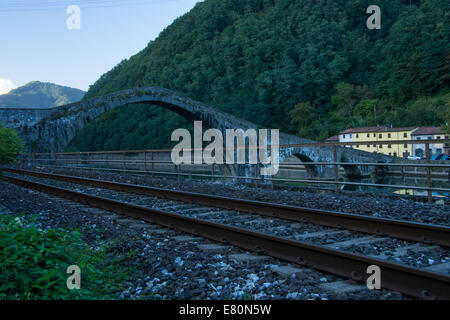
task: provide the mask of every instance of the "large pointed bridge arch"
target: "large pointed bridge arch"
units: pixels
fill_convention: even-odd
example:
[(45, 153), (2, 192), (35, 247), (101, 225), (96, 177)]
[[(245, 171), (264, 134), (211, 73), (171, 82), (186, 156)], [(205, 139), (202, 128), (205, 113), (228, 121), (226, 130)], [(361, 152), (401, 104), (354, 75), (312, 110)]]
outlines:
[[(9, 126), (15, 127), (23, 138), (28, 152), (62, 152), (76, 136), (84, 126), (102, 114), (119, 107), (131, 104), (142, 104), (157, 105), (175, 112), (189, 119), (203, 121), (204, 127), (215, 128), (223, 132), (227, 129), (258, 129), (257, 125), (251, 122), (243, 120), (224, 112), (170, 90), (158, 87), (145, 87), (116, 92), (104, 96), (83, 100), (79, 102), (53, 108), (30, 111), (32, 109), (0, 109), (0, 120), (6, 121)], [(280, 162), (290, 156), (296, 156), (301, 159), (310, 159), (308, 168), (318, 176), (330, 177), (333, 171), (331, 166), (313, 165), (314, 162), (328, 162), (333, 161), (333, 150), (332, 146), (289, 148), (280, 150)], [(368, 171), (367, 167), (351, 166), (351, 162), (392, 162), (394, 158), (378, 154), (373, 154), (357, 150), (338, 147), (339, 161), (344, 160), (350, 164), (344, 168), (354, 173)], [(313, 143), (314, 141), (287, 134), (280, 132), (280, 144), (298, 144)]]

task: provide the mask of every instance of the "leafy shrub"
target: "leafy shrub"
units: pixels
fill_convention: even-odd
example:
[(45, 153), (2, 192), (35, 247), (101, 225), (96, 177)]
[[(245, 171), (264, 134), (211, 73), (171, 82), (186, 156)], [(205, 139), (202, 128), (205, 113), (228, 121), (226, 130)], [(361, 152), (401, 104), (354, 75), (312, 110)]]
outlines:
[[(107, 299), (114, 298), (114, 293), (122, 289), (122, 284), (127, 274), (120, 269), (120, 258), (113, 258), (108, 252), (108, 247), (104, 245), (96, 248), (92, 248), (82, 240), (80, 231), (71, 232), (61, 229), (52, 229), (42, 230), (36, 227), (36, 217), (25, 220), (23, 218), (5, 215), (0, 215), (0, 299), (24, 299), (28, 300), (43, 299)], [(69, 290), (66, 285), (68, 277), (67, 268), (71, 265), (76, 265), (80, 267), (81, 273), (81, 290)]]
[(13, 129), (7, 128), (4, 124), (0, 123), (0, 164), (6, 164), (13, 163), (17, 161), (17, 156), (22, 150), (23, 146), (22, 141), (17, 132)]

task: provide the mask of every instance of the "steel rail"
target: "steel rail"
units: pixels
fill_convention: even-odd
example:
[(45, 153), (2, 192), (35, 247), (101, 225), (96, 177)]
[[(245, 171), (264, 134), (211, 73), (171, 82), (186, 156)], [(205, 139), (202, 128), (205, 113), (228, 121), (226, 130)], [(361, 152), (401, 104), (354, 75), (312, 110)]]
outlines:
[(19, 174), (62, 181), (123, 192), (132, 193), (216, 207), (246, 212), (304, 223), (311, 223), (325, 226), (351, 230), (381, 236), (385, 235), (401, 239), (439, 245), (450, 248), (450, 227), (418, 223), (393, 219), (371, 217), (367, 216), (329, 211), (263, 202), (181, 191), (114, 182), (102, 180), (98, 180), (62, 175), (15, 169), (5, 168), (4, 171)]
[(450, 277), (445, 275), (382, 260), (349, 253), (321, 246), (280, 238), (225, 225), (205, 221), (159, 210), (151, 209), (61, 188), (11, 177), (5, 177), (11, 183), (43, 192), (99, 208), (164, 226), (224, 243), (262, 254), (266, 254), (279, 259), (317, 269), (322, 271), (358, 281), (366, 281), (368, 277), (367, 270), (368, 266), (377, 265), (381, 270), (381, 287), (400, 292), (413, 297), (429, 299), (450, 299)]

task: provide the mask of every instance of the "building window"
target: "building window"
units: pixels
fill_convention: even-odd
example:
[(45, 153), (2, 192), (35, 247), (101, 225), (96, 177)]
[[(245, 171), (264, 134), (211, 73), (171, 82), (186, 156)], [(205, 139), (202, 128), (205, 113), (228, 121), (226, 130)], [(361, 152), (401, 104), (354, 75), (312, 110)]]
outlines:
[(379, 138), (382, 138), (382, 134), (379, 134)]
[(397, 157), (397, 153), (395, 151), (394, 153), (394, 157)]
[(359, 134), (356, 134), (356, 138), (359, 138)]
[(393, 153), (389, 152), (389, 156), (393, 155), (391, 154)]
[(379, 148), (382, 149), (383, 147), (383, 145), (379, 145)]
[(347, 136), (344, 134), (343, 137), (344, 138)]
[(407, 133), (404, 133), (403, 136), (405, 138), (407, 138)]
[(359, 148), (359, 145), (356, 145), (356, 148)]
[(370, 148), (370, 145), (367, 145), (368, 148)]
[(367, 135), (368, 139), (370, 136), (370, 134), (368, 132)]
[(404, 148), (407, 148), (409, 146), (406, 144), (404, 144)]
[(391, 138), (391, 134), (389, 132), (388, 137), (389, 138)]
[(376, 145), (374, 145), (372, 146), (376, 148)]
[(388, 146), (389, 149), (392, 147), (390, 143)]
[(421, 140), (421, 137), (417, 137), (416, 140)]
[(376, 137), (376, 134), (374, 132), (373, 137)]
[(429, 136), (427, 139), (430, 140), (433, 138)]
[(435, 137), (439, 140), (442, 138), (439, 136)]

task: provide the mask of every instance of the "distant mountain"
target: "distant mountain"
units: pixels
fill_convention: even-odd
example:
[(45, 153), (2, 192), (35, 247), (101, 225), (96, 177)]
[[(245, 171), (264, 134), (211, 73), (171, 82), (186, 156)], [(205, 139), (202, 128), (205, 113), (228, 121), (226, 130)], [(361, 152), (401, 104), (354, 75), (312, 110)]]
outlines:
[(8, 94), (0, 95), (0, 108), (48, 108), (62, 105), (78, 101), (82, 99), (85, 93), (85, 92), (81, 90), (49, 83), (45, 83), (37, 81), (33, 81), (23, 86), (10, 91)]

